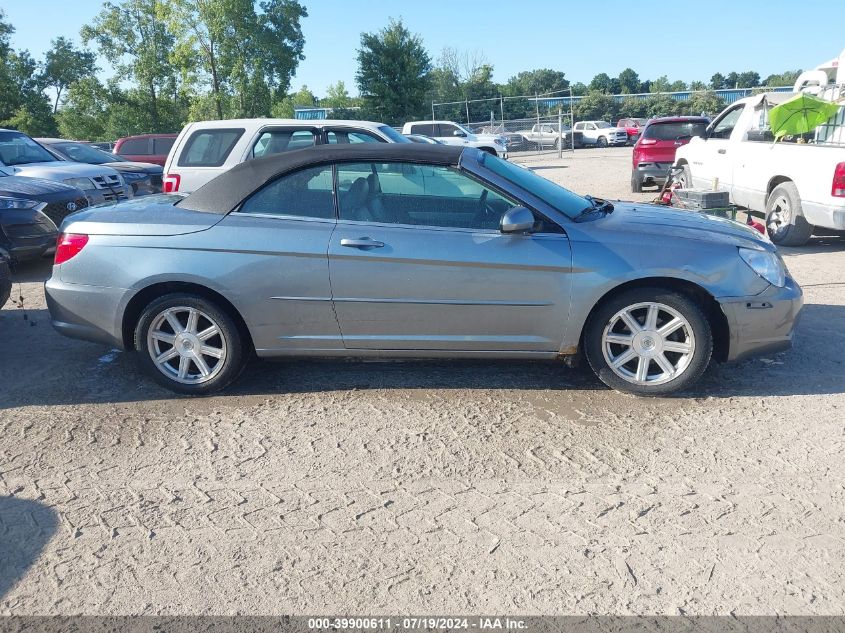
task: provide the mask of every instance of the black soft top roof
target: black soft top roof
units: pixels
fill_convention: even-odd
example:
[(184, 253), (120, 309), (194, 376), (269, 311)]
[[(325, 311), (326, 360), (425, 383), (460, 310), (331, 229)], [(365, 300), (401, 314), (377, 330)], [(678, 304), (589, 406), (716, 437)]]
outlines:
[(225, 214), (233, 210), (258, 188), (286, 173), (310, 166), (330, 163), (368, 161), (379, 162), (409, 162), (448, 166), (457, 164), (464, 148), (459, 146), (401, 143), (379, 143), (375, 144), (327, 144), (273, 155), (244, 162), (223, 173), (201, 187), (178, 203), (179, 208), (212, 213)]

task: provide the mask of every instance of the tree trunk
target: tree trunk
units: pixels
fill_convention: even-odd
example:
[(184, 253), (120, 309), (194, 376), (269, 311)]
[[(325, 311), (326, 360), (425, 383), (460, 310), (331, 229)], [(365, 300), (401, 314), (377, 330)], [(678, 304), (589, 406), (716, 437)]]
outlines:
[(61, 87), (57, 86), (57, 93), (56, 98), (54, 103), (53, 114), (56, 114), (57, 112), (62, 90)]
[(219, 80), (217, 72), (216, 59), (214, 53), (213, 42), (209, 48), (209, 59), (212, 77), (212, 90), (214, 94), (218, 120), (222, 120), (223, 118), (222, 102), (221, 101)]
[(152, 120), (153, 126), (153, 132), (159, 132), (159, 117), (157, 103), (157, 97), (154, 84), (151, 80), (149, 83), (149, 89), (151, 100), (151, 105), (150, 112)]

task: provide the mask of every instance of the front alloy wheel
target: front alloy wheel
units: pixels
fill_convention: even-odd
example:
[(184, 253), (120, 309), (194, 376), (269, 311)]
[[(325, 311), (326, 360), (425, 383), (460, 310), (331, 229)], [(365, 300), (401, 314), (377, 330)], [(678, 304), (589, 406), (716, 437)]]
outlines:
[(174, 293), (155, 299), (141, 314), (135, 330), (135, 349), (139, 351), (143, 369), (161, 384), (176, 392), (195, 395), (210, 393), (224, 388), (238, 376), (244, 365), (245, 357), (240, 330), (231, 315), (211, 300), (197, 295)]
[(602, 348), (605, 360), (614, 373), (625, 380), (637, 385), (661, 385), (679, 376), (688, 368), (695, 350), (695, 338), (691, 325), (679, 312), (664, 304), (652, 302), (643, 302), (623, 308), (610, 319), (602, 334)]
[(697, 303), (684, 294), (655, 287), (632, 289), (606, 301), (596, 309), (585, 327), (584, 346), (588, 361), (598, 377), (606, 384), (615, 389), (643, 395), (662, 395), (686, 388), (698, 379), (707, 367), (712, 353), (712, 334), (710, 324)]

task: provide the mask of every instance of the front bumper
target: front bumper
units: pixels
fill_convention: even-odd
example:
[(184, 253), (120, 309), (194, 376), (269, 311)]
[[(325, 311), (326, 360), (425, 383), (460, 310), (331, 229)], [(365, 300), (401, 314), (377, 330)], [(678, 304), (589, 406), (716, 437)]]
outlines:
[(747, 297), (731, 297), (718, 299), (729, 325), (730, 337), (727, 361), (738, 361), (755, 355), (776, 353), (790, 348), (803, 304), (803, 293), (800, 286), (789, 275), (783, 288), (772, 286), (758, 295)]

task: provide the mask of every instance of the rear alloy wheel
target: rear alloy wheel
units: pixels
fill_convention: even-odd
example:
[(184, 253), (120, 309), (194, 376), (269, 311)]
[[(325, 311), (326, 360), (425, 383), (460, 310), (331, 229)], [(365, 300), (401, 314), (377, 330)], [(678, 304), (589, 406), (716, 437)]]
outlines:
[(608, 146), (608, 143), (607, 138), (603, 136), (599, 138), (597, 142), (597, 146), (600, 148), (604, 148)]
[(202, 297), (186, 294), (170, 294), (153, 301), (144, 311), (138, 323), (135, 334), (135, 347), (141, 354), (141, 362), (147, 372), (161, 384), (176, 392), (195, 395), (210, 393), (224, 388), (238, 376), (244, 363), (241, 335), (234, 320), (214, 303)]
[(600, 380), (614, 389), (642, 395), (664, 395), (686, 388), (700, 378), (709, 363), (712, 352), (712, 333), (709, 323), (696, 303), (682, 294), (658, 288), (637, 288), (624, 293), (601, 306), (587, 325), (585, 336), (585, 350), (589, 363)]
[(800, 246), (805, 244), (812, 235), (814, 227), (804, 218), (800, 197), (797, 188), (793, 182), (785, 182), (774, 188), (767, 201), (766, 212), (766, 225), (768, 234), (773, 243), (783, 246)]

